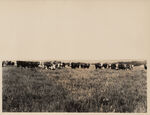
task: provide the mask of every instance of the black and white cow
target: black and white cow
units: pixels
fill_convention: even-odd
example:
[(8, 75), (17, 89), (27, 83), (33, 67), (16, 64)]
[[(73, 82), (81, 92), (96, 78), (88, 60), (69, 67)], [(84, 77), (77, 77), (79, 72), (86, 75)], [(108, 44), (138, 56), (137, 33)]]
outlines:
[(89, 68), (90, 66), (90, 64), (88, 63), (80, 63), (81, 68)]
[(126, 64), (126, 69), (130, 70), (133, 69), (133, 65), (131, 64)]
[(127, 64), (119, 63), (118, 65), (118, 69), (126, 70), (127, 68)]
[(112, 63), (110, 67), (112, 69), (113, 69), (117, 70), (118, 68), (118, 64), (116, 63)]

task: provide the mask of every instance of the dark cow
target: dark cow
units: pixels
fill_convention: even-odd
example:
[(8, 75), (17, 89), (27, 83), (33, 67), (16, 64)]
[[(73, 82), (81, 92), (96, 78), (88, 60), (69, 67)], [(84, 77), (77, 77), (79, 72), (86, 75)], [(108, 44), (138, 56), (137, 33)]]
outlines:
[(39, 67), (40, 63), (41, 62), (37, 62), (27, 61), (16, 61), (17, 67), (31, 68), (34, 68)]
[(16, 61), (17, 65), (17, 67), (26, 67), (28, 65), (24, 62), (26, 61)]
[(40, 62), (34, 62), (30, 61), (29, 63), (28, 61), (28, 67), (31, 68), (35, 68), (39, 66)]
[(102, 64), (100, 63), (96, 63), (95, 66), (96, 69), (101, 69), (102, 68)]
[(63, 69), (66, 65), (66, 63), (62, 62), (61, 65), (61, 66)]
[(117, 66), (117, 64), (116, 63), (112, 63), (110, 66), (111, 69), (118, 69)]
[(46, 69), (50, 69), (50, 68), (53, 64), (50, 62), (44, 62), (44, 68)]
[(110, 67), (109, 66), (107, 63), (106, 63), (105, 63), (102, 65), (105, 69)]
[(118, 65), (118, 69), (126, 70), (127, 68), (127, 64), (119, 63)]
[(8, 61), (7, 65), (13, 66), (15, 63), (11, 61)]
[(144, 69), (148, 70), (147, 69), (147, 64), (144, 64)]
[(90, 66), (91, 65), (86, 63), (82, 63), (80, 64), (81, 68), (89, 68)]
[(87, 65), (86, 63), (86, 68), (89, 68), (90, 66), (89, 62)]
[(71, 67), (72, 69), (79, 68), (80, 64), (81, 63), (76, 63), (72, 62), (71, 65)]

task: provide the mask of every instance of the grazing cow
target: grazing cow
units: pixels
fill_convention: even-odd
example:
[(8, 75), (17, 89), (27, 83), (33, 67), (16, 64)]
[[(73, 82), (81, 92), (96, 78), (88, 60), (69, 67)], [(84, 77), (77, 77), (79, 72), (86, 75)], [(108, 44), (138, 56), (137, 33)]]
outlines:
[(81, 68), (86, 68), (86, 64), (84, 63), (82, 63), (80, 64)]
[(122, 63), (119, 63), (118, 65), (118, 69), (126, 70), (127, 69), (127, 65)]
[(64, 63), (65, 62), (61, 63), (61, 67), (63, 68), (67, 65)]
[(29, 67), (32, 68), (37, 68), (39, 66), (40, 62), (32, 62), (32, 61), (28, 64), (30, 64)]
[(102, 65), (104, 69), (109, 68), (109, 65), (106, 63), (105, 63)]
[(16, 62), (17, 66), (18, 67), (31, 68), (35, 68), (39, 66), (40, 62), (36, 62), (28, 61), (18, 61)]
[(71, 64), (69, 63), (65, 63), (65, 66), (70, 67)]
[(61, 69), (61, 63), (56, 63), (55, 65), (57, 69)]
[(17, 65), (17, 67), (26, 67), (26, 65), (25, 61), (16, 61)]
[(15, 64), (14, 62), (10, 61), (8, 61), (7, 65), (12, 66)]
[(133, 65), (131, 64), (126, 64), (126, 69), (130, 70), (133, 69)]
[(118, 69), (118, 65), (117, 67), (118, 64), (114, 63), (112, 63), (110, 68), (113, 69)]
[(54, 61), (53, 63), (55, 66), (55, 68), (60, 69), (64, 67), (65, 65), (60, 61)]
[(65, 67), (65, 63), (57, 62), (58, 61), (50, 62), (52, 61), (48, 62), (43, 62), (43, 65), (41, 62), (40, 67), (47, 69), (55, 70), (56, 69), (60, 69)]
[(82, 63), (80, 64), (81, 68), (89, 68), (90, 66), (91, 65), (86, 63)]
[(71, 67), (72, 69), (79, 68), (80, 64), (81, 63), (76, 63), (72, 62), (71, 65)]
[(17, 67), (26, 67), (26, 65), (25, 61), (16, 61), (17, 65)]
[(89, 68), (90, 66), (89, 62), (86, 66), (86, 68)]
[(39, 67), (40, 63), (41, 62), (37, 62), (27, 61), (16, 61), (17, 67), (31, 68), (34, 68)]
[(54, 64), (52, 64), (49, 69), (54, 70), (56, 69), (56, 65)]
[(102, 68), (102, 64), (101, 63), (96, 63), (95, 66), (96, 69), (99, 69), (97, 68), (101, 69)]
[(52, 64), (51, 62), (44, 62), (44, 68), (47, 69), (51, 69), (49, 68), (53, 65)]

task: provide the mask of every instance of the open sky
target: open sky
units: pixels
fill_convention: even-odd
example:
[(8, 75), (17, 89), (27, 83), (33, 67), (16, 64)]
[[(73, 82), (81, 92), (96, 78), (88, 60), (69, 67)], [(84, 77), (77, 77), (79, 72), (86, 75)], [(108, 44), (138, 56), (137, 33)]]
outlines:
[(0, 38), (1, 40), (0, 45), (1, 59), (29, 59), (38, 60), (57, 59), (61, 59), (68, 60), (66, 59), (93, 60), (97, 60), (101, 59), (105, 60), (124, 59), (147, 59), (150, 54), (150, 1), (148, 0), (81, 0), (60, 0), (56, 1), (52, 0), (0, 0)]

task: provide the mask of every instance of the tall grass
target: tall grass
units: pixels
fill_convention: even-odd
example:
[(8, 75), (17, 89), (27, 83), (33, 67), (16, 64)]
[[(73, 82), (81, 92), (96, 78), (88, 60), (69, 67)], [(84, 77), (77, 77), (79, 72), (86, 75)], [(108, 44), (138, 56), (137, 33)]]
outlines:
[(146, 71), (138, 67), (133, 70), (112, 70), (106, 69), (107, 70), (84, 69), (74, 69), (66, 68), (58, 70), (53, 70), (31, 69), (27, 69), (12, 67), (4, 67), (3, 70), (3, 112), (147, 112), (147, 84)]

